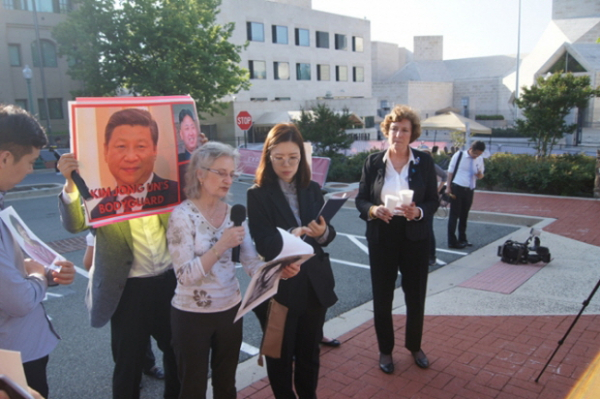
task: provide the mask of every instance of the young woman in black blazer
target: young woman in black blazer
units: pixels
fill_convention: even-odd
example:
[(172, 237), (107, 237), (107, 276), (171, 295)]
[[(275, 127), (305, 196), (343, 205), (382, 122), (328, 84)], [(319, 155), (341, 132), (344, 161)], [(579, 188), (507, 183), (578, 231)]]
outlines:
[[(430, 365), (421, 347), (428, 271), (429, 237), (428, 220), (433, 217), (439, 205), (436, 187), (436, 178), (433, 160), (430, 155), (410, 148), (409, 144), (413, 142), (420, 136), (421, 130), (418, 114), (408, 106), (396, 106), (381, 124), (381, 129), (388, 140), (389, 146), (388, 150), (370, 155), (365, 162), (357, 196), (355, 202), (361, 218), (367, 222), (366, 237), (368, 241), (371, 277), (373, 293), (374, 321), (380, 354), (380, 368), (386, 373), (392, 373), (394, 369), (392, 354), (394, 346), (394, 333), (392, 317), (392, 304), (398, 270), (401, 274), (407, 312), (405, 347), (410, 351), (419, 367), (426, 368)], [(385, 195), (392, 194), (398, 196), (399, 191), (405, 189), (414, 190), (412, 204), (399, 206), (392, 210), (384, 207)]]
[[(328, 255), (321, 249), (335, 239), (336, 231), (322, 218), (315, 220), (324, 202), (318, 183), (310, 180), (310, 171), (304, 149), (302, 136), (294, 124), (278, 124), (268, 133), (256, 176), (256, 184), (248, 190), (247, 197), (249, 228), (258, 252), (268, 261), (276, 257), (282, 249), (282, 241), (276, 227), (289, 231), (298, 236), (306, 236), (305, 241), (314, 248), (315, 256), (301, 265), (300, 271), (295, 277), (280, 281), (275, 300), (288, 308), (284, 331), (281, 358), (266, 357), (268, 375), (274, 395), (278, 398), (315, 398), (319, 372), (319, 349), (326, 310), (338, 300), (334, 290), (334, 279)], [(267, 302), (254, 309), (264, 331), (267, 320)]]

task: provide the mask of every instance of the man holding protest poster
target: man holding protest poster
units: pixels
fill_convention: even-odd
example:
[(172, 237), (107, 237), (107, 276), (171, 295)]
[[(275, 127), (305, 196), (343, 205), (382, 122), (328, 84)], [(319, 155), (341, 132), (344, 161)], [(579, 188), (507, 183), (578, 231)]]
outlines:
[(110, 191), (103, 191), (100, 195), (106, 195), (98, 205), (91, 212), (92, 219), (140, 210), (160, 207), (176, 203), (178, 199), (178, 182), (162, 178), (153, 172), (157, 154), (158, 126), (151, 114), (147, 111), (135, 108), (128, 108), (114, 113), (110, 118), (105, 128), (104, 157), (110, 171), (116, 182), (116, 188)]
[[(163, 213), (103, 225), (95, 230), (96, 237), (95, 256), (86, 294), (86, 302), (93, 327), (102, 327), (110, 320), (112, 353), (115, 364), (113, 375), (113, 399), (139, 399), (144, 356), (149, 337), (153, 336), (163, 354), (163, 365), (165, 373), (165, 387), (164, 398), (177, 398), (180, 390), (174, 353), (171, 345), (170, 312), (176, 281), (167, 247), (166, 235), (169, 213)], [(157, 150), (158, 129), (149, 112), (135, 108), (127, 108), (111, 114), (105, 130), (104, 158), (112, 175), (116, 181), (118, 193), (111, 203), (119, 203), (124, 208), (128, 202), (144, 201), (133, 205), (146, 209), (177, 202), (178, 187), (176, 182), (158, 177), (153, 171)], [(88, 229), (84, 209), (80, 204), (78, 190), (71, 174), (82, 166), (74, 154), (70, 153), (62, 156), (58, 163), (58, 168), (67, 180), (59, 199), (59, 207), (63, 225), (68, 231), (75, 233)], [(155, 195), (160, 196), (160, 201), (148, 200)], [(120, 198), (126, 193), (135, 199)], [(129, 211), (124, 209), (116, 209), (116, 213)], [(88, 170), (89, 175), (93, 175), (94, 170)]]

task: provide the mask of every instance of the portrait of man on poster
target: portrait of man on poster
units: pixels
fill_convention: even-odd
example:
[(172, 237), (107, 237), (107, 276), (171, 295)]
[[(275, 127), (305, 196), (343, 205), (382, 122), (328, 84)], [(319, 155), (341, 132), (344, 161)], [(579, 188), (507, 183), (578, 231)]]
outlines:
[(105, 195), (101, 201), (91, 211), (92, 220), (104, 217), (128, 213), (135, 211), (157, 208), (179, 202), (179, 189), (176, 181), (163, 178), (156, 174), (154, 170), (157, 154), (157, 148), (159, 133), (158, 125), (150, 112), (137, 108), (127, 108), (116, 112), (111, 115), (105, 128), (104, 134), (103, 157), (115, 182), (111, 195)]
[(183, 152), (179, 152), (178, 157), (178, 162), (182, 162), (189, 161), (191, 156), (192, 152), (205, 143), (207, 140), (206, 136), (202, 133), (197, 123), (197, 121), (192, 110), (184, 107), (178, 114), (179, 126), (179, 136), (183, 145)]

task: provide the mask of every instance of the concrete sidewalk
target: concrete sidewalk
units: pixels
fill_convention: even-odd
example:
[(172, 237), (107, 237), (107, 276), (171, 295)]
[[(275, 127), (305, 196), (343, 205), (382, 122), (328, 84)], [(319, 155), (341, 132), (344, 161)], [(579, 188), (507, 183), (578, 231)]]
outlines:
[[(538, 382), (535, 380), (600, 278), (600, 200), (482, 192), (476, 192), (473, 208), (473, 219), (489, 217), (500, 221), (514, 215), (539, 218), (534, 227), (542, 229), (542, 245), (551, 248), (552, 262), (529, 269), (521, 265), (505, 265), (498, 261), (497, 246), (509, 238), (523, 242), (529, 235), (529, 225), (430, 274), (429, 281), (423, 346), (432, 366), (426, 370), (419, 369), (403, 346), (404, 339), (405, 309), (401, 290), (397, 291), (394, 306), (397, 345), (393, 353), (396, 369), (393, 375), (386, 375), (378, 369), (378, 351), (372, 320), (372, 306), (369, 302), (326, 323), (325, 334), (343, 341), (341, 348), (323, 348), (318, 398), (545, 398), (600, 398), (600, 294), (593, 299)], [(255, 357), (238, 366), (238, 398), (273, 398), (264, 369), (257, 366)]]

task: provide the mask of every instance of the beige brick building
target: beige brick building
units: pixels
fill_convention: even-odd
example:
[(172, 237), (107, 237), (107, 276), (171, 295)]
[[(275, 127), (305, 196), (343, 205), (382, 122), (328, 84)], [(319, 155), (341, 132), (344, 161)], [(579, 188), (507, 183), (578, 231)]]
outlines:
[[(34, 20), (33, 4), (31, 0), (1, 0), (0, 5), (0, 41), (2, 48), (0, 52), (0, 103), (15, 103), (35, 113), (46, 128), (50, 127), (52, 134), (51, 140), (53, 143), (56, 137), (62, 137), (63, 144), (68, 136), (68, 122), (67, 103), (72, 97), (70, 92), (78, 88), (80, 84), (73, 81), (67, 74), (67, 60), (58, 56), (56, 43), (51, 34), (52, 28), (66, 18), (66, 14), (70, 8), (70, 0), (40, 0), (36, 2), (38, 27), (42, 53), (42, 63), (39, 58), (36, 45), (37, 41)], [(27, 65), (32, 71), (31, 86), (31, 99), (28, 92), (28, 86), (23, 71)], [(44, 98), (44, 88), (42, 84), (42, 68), (45, 82), (45, 89), (49, 110), (48, 119), (46, 116)]]

